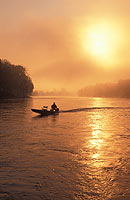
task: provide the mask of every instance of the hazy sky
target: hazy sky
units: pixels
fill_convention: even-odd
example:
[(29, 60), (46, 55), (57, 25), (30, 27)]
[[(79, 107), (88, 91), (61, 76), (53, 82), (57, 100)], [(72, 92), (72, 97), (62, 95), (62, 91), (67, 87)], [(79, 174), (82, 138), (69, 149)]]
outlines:
[(78, 89), (89, 84), (94, 84), (97, 82), (114, 82), (120, 79), (126, 79), (130, 78), (130, 0), (0, 0), (0, 56), (2, 59), (6, 59), (15, 64), (20, 64), (26, 67), (35, 85), (36, 89), (50, 90), (54, 88), (66, 88), (72, 90)]

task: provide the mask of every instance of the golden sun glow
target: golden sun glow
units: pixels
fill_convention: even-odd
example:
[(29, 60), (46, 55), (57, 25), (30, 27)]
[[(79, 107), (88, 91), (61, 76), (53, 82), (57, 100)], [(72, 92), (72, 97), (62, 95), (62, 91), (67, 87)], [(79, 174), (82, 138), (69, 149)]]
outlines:
[[(88, 42), (88, 46), (90, 50), (93, 53), (98, 56), (108, 56), (106, 55), (110, 54), (110, 39), (109, 35), (110, 35), (107, 30), (91, 30), (93, 31), (88, 33), (88, 37), (89, 41)], [(87, 46), (86, 44), (85, 46)]]
[(120, 45), (121, 38), (121, 34), (119, 34), (115, 26), (110, 25), (106, 24), (95, 24), (97, 25), (92, 25), (87, 27), (85, 30), (85, 27), (82, 31), (82, 43), (81, 41), (84, 50), (84, 54), (85, 52), (90, 53), (88, 54), (104, 64), (115, 64), (116, 57), (115, 56), (118, 49)]

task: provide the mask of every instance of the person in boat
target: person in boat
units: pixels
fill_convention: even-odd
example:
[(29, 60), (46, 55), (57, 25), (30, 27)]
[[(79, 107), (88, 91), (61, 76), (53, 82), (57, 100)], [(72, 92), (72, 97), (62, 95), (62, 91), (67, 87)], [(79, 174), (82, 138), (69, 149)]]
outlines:
[(55, 101), (51, 106), (51, 110), (56, 111), (57, 109), (57, 104), (56, 106)]

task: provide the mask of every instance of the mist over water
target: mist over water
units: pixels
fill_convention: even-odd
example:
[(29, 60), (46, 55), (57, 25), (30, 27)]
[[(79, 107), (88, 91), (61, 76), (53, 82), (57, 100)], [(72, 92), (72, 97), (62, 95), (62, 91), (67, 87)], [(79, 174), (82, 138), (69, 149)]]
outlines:
[[(41, 199), (50, 200), (69, 200), (67, 199), (81, 200), (85, 199), (92, 200), (127, 200), (130, 198), (129, 187), (130, 180), (129, 173), (129, 157), (130, 125), (129, 121), (130, 117), (130, 103), (129, 99), (100, 98), (58, 97), (35, 97), (28, 99), (20, 99), (0, 100), (0, 199), (19, 200), (37, 200)], [(50, 105), (55, 101), (60, 108), (59, 115), (44, 117), (40, 117), (36, 114), (31, 112), (31, 108), (40, 108), (44, 105)]]

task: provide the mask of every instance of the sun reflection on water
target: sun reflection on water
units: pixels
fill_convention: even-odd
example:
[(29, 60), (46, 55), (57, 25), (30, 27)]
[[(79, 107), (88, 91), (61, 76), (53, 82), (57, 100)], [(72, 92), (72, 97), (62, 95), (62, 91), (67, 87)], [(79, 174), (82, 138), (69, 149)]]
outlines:
[[(102, 157), (103, 151), (104, 153), (104, 129), (106, 125), (104, 119), (103, 112), (100, 110), (95, 110), (95, 112), (93, 112), (90, 114), (90, 118), (91, 124), (90, 122), (91, 130), (91, 136), (88, 142), (88, 147), (90, 151), (90, 153), (89, 158), (90, 156), (92, 166), (98, 168), (102, 167), (104, 164)], [(100, 98), (95, 98), (93, 104), (94, 107), (100, 107), (102, 102), (102, 99)]]
[[(127, 198), (128, 191), (126, 186), (126, 189), (124, 193), (124, 187), (121, 186), (126, 182), (126, 177), (128, 174), (128, 159), (124, 159), (127, 157), (126, 151), (124, 149), (124, 144), (127, 146), (126, 140), (124, 138), (124, 135), (126, 139), (126, 135), (124, 132), (124, 128), (122, 132), (122, 129), (120, 128), (120, 124), (129, 124), (125, 120), (124, 115), (127, 110), (106, 109), (111, 106), (108, 100), (98, 98), (94, 98), (92, 107), (95, 107), (90, 112), (86, 114), (87, 118), (84, 121), (84, 129), (86, 129), (86, 133), (84, 135), (85, 140), (83, 141), (82, 151), (80, 155), (80, 162), (82, 167), (80, 171), (81, 177), (82, 185), (80, 184), (81, 189), (84, 189), (85, 197), (84, 199), (93, 199), (97, 200), (104, 199), (104, 200), (113, 199), (112, 197), (117, 195), (116, 199), (123, 194), (125, 200), (125, 194)], [(118, 199), (123, 199), (122, 197)], [(106, 103), (108, 101), (108, 105)]]
[(94, 128), (92, 131), (92, 136), (90, 140), (89, 141), (89, 148), (91, 151), (91, 152), (90, 156), (93, 162), (93, 165), (97, 167), (99, 167), (101, 165), (100, 161), (101, 157), (100, 159), (100, 154), (102, 149), (103, 139), (101, 138), (102, 132), (101, 130), (97, 129)]

